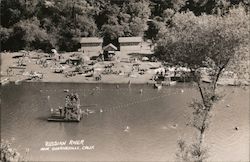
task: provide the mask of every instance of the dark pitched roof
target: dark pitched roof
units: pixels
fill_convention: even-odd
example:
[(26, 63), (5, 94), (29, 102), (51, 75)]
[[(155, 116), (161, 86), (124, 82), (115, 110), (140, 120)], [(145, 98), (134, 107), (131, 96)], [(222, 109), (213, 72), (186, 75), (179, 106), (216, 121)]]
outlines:
[(112, 48), (113, 50), (117, 50), (117, 47), (110, 43), (111, 44), (109, 44), (104, 47), (103, 48), (104, 51), (109, 48)]

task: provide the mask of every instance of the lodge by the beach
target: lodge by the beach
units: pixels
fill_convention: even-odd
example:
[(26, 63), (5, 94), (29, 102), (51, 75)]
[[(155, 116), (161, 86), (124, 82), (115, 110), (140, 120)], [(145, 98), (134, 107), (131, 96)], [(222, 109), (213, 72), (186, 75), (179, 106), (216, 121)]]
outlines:
[(142, 44), (143, 40), (142, 37), (119, 37), (118, 40), (118, 47), (110, 44), (104, 46), (103, 42), (103, 38), (93, 37), (85, 37), (80, 39), (80, 43), (81, 47), (79, 50), (84, 52), (85, 53), (99, 52), (104, 50), (104, 48), (107, 52), (107, 46), (109, 50), (111, 47), (113, 52), (118, 50), (122, 52), (129, 51), (131, 51), (136, 52), (141, 50), (142, 48)]

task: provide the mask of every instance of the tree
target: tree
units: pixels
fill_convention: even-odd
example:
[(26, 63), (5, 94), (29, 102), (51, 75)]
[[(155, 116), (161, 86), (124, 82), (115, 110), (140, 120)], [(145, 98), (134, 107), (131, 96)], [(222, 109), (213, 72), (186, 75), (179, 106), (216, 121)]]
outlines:
[[(19, 152), (12, 146), (13, 144), (13, 140), (12, 138), (11, 142), (10, 142), (6, 140), (2, 140), (1, 138), (0, 152), (1, 154), (0, 159), (1, 159), (0, 161), (3, 162), (17, 161), (18, 162), (25, 162), (27, 159), (23, 156), (21, 156)], [(27, 148), (26, 150), (26, 154), (27, 154), (29, 150)]]
[[(127, 32), (126, 31), (125, 36), (142, 36), (145, 30), (146, 31), (148, 28), (147, 23), (150, 15), (151, 13), (151, 11), (149, 7), (149, 2), (146, 0), (133, 0), (128, 3), (129, 4), (124, 4), (122, 8), (122, 12), (120, 15), (121, 24), (127, 24), (130, 30), (129, 31), (131, 32)], [(122, 19), (124, 17), (123, 14), (128, 15), (130, 15), (125, 17), (127, 18), (126, 20)]]
[(9, 40), (12, 33), (13, 32), (12, 29), (7, 28), (0, 26), (0, 34), (1, 46), (1, 50), (6, 50), (10, 48), (10, 45)]
[(106, 45), (110, 43), (111, 43), (118, 47), (119, 43), (118, 42), (118, 38), (124, 35), (123, 31), (123, 27), (122, 26), (118, 24), (114, 25), (113, 25), (106, 24), (102, 26), (102, 28), (103, 34), (102, 32), (103, 37), (104, 41), (103, 39), (104, 44), (102, 45)]
[(123, 28), (119, 21), (120, 7), (119, 8), (116, 4), (110, 5), (107, 4), (106, 8), (100, 12), (98, 19), (100, 21), (96, 23), (99, 23), (98, 26), (101, 26), (101, 34), (104, 38), (104, 46), (110, 43), (115, 44), (113, 45), (118, 46), (118, 37), (122, 36), (124, 35)]
[(18, 50), (24, 48), (31, 50), (34, 49), (42, 49), (46, 51), (47, 51), (52, 48), (52, 44), (50, 44), (50, 40), (49, 36), (45, 30), (40, 28), (40, 23), (38, 19), (36, 18), (31, 18), (33, 19), (24, 20), (23, 22), (23, 20), (15, 24), (13, 28), (13, 32), (11, 38), (10, 37), (13, 46), (13, 50)]
[[(209, 126), (211, 115), (215, 102), (219, 100), (220, 97), (217, 92), (217, 84), (219, 79), (225, 71), (238, 69), (234, 71), (235, 75), (245, 74), (244, 70), (250, 70), (247, 64), (248, 58), (247, 59), (248, 51), (250, 34), (249, 31), (249, 16), (242, 7), (230, 10), (227, 15), (221, 16), (203, 15), (199, 17), (190, 12), (186, 13), (177, 13), (173, 18), (172, 23), (172, 27), (162, 33), (162, 38), (157, 42), (156, 55), (163, 60), (173, 64), (174, 65), (189, 68), (197, 87), (202, 100), (195, 99), (191, 105), (193, 112), (191, 125), (198, 131), (198, 140), (189, 146), (184, 141), (179, 141), (180, 152), (178, 155), (182, 160), (189, 159), (189, 161), (203, 161), (206, 157), (205, 155), (206, 149), (203, 144), (205, 133)], [(202, 83), (202, 77), (206, 76), (210, 78), (211, 82), (210, 84), (206, 84)], [(244, 64), (246, 68), (235, 68), (242, 64)], [(249, 75), (245, 75), (249, 80)], [(206, 72), (203, 71), (205, 67)]]
[(99, 29), (101, 29), (103, 25), (107, 24), (111, 25), (115, 25), (119, 23), (118, 21), (118, 17), (120, 10), (120, 8), (116, 5), (105, 4), (105, 7), (97, 14), (95, 19), (96, 21), (96, 23)]
[(174, 16), (175, 12), (173, 9), (167, 9), (165, 10), (164, 10), (162, 15), (163, 15), (164, 22), (170, 22), (171, 21), (173, 16)]
[(127, 37), (132, 36), (143, 36), (145, 30), (147, 30), (147, 22), (150, 14), (150, 10), (148, 1), (144, 0), (132, 0), (134, 1), (129, 1), (129, 3), (123, 3), (122, 7), (120, 7), (114, 3), (115, 4), (107, 4), (107, 5), (99, 14), (98, 20), (97, 21), (97, 25), (102, 27), (101, 28), (101, 35), (104, 36), (104, 45), (105, 45), (109, 43), (113, 43), (114, 45), (118, 46), (118, 37), (127, 36)]
[(144, 32), (147, 28), (147, 26), (145, 22), (141, 19), (138, 17), (136, 18), (134, 18), (129, 24), (130, 29), (130, 33), (124, 36), (143, 36)]
[[(3, 3), (1, 3), (1, 10), (4, 10), (1, 13), (1, 18), (3, 18), (2, 25), (1, 33), (5, 38), (0, 40), (4, 47), (3, 49), (19, 50), (24, 48), (31, 49), (42, 49), (48, 51), (52, 48), (57, 48), (60, 50), (65, 50), (67, 51), (76, 50), (77, 42), (75, 38), (80, 37), (85, 37), (94, 36), (98, 35), (98, 31), (92, 12), (93, 8), (86, 0), (63, 1), (49, 0), (51, 1), (43, 0), (17, 0), (9, 1), (3, 0)], [(12, 32), (8, 35), (7, 31)], [(6, 27), (9, 30), (5, 30)], [(34, 32), (30, 31), (34, 30)]]
[(149, 0), (151, 1), (151, 5), (155, 7), (153, 7), (152, 15), (157, 16), (163, 16), (164, 11), (168, 9), (175, 10), (173, 11), (178, 12), (183, 10), (184, 7), (185, 9), (187, 2), (188, 4), (188, 0)]
[(36, 0), (14, 0), (10, 1), (6, 0), (1, 0), (1, 25), (4, 27), (9, 27), (22, 20), (33, 17), (33, 14), (35, 10), (35, 6), (37, 5), (38, 1)]
[(155, 7), (154, 8), (152, 14), (155, 16), (161, 16), (161, 15), (165, 9), (170, 8), (171, 4), (171, 2), (166, 0), (150, 0), (151, 5)]
[(91, 11), (91, 7), (87, 3), (86, 1), (77, 0), (79, 1), (61, 2), (56, 2), (60, 4), (55, 5), (55, 7), (59, 7), (61, 8), (57, 8), (61, 21), (60, 21), (54, 25), (57, 26), (52, 30), (54, 33), (54, 29), (58, 29), (55, 35), (58, 39), (57, 40), (57, 45), (60, 50), (69, 51), (73, 51), (77, 50), (80, 46), (79, 43), (76, 38), (83, 37), (87, 37), (96, 36), (97, 34), (97, 27), (92, 16), (89, 12)]
[(146, 30), (146, 34), (145, 32), (147, 38), (153, 40), (153, 41), (158, 40), (158, 35), (162, 30), (166, 29), (166, 23), (164, 23), (162, 19), (160, 17), (156, 17), (151, 21), (149, 22), (149, 26), (147, 32)]

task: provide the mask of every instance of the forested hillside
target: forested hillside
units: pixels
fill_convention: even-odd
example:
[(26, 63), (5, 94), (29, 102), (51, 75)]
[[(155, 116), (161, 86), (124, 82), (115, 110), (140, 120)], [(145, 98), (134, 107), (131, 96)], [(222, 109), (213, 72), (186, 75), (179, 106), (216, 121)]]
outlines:
[(235, 7), (240, 5), (244, 7), (246, 11), (249, 11), (249, 0), (171, 0), (87, 0), (5, 0), (1, 0), (1, 24), (0, 28), (1, 44), (1, 51), (5, 50), (16, 51), (22, 49), (32, 50), (37, 49), (48, 51), (52, 48), (64, 51), (75, 51), (78, 47), (78, 42), (76, 38), (83, 37), (89, 37), (93, 36), (104, 37), (104, 44), (111, 42), (116, 43), (118, 36), (143, 36), (150, 39), (156, 40), (160, 31), (171, 26), (172, 19), (176, 13), (191, 11), (197, 16), (204, 14), (221, 15), (227, 14), (229, 8)]

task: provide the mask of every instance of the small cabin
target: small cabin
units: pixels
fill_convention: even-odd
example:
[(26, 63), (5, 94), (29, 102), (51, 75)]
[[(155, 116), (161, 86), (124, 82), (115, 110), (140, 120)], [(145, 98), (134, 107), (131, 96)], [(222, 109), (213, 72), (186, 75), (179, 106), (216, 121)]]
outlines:
[(79, 51), (83, 51), (85, 53), (89, 53), (93, 52), (97, 53), (102, 50), (102, 48), (103, 38), (93, 37), (83, 37), (85, 38), (80, 38), (80, 42), (81, 48), (80, 47)]
[(103, 51), (104, 59), (105, 60), (109, 61), (112, 60), (113, 56), (115, 55), (115, 51), (117, 51), (117, 47), (110, 43), (111, 44), (106, 45), (108, 46), (103, 47)]
[(118, 42), (119, 40), (120, 47), (120, 51), (134, 51), (132, 52), (140, 51), (142, 47), (142, 43), (143, 41), (142, 37), (119, 37)]

